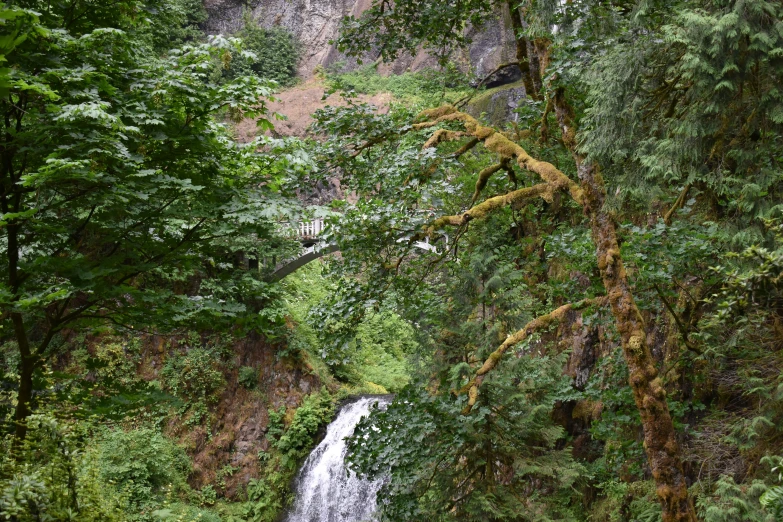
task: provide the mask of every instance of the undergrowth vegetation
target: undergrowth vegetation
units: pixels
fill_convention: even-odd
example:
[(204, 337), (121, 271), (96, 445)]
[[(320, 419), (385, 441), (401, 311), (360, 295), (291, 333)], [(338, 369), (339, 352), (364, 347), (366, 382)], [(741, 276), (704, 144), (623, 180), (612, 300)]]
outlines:
[(298, 62), (301, 54), (301, 44), (291, 32), (281, 27), (263, 28), (247, 11), (243, 17), (244, 26), (234, 35), (243, 41), (245, 48), (245, 52), (232, 57), (231, 62), (225, 73), (227, 77), (232, 78), (244, 76), (251, 74), (265, 79), (277, 81), (283, 87), (294, 83), (296, 76)]
[(392, 95), (395, 101), (411, 108), (433, 106), (443, 103), (454, 102), (470, 93), (472, 89), (469, 84), (470, 78), (452, 65), (444, 70), (428, 70), (398, 74), (380, 74), (375, 65), (366, 65), (351, 72), (339, 72), (342, 65), (338, 62), (324, 71), (327, 85), (332, 89), (359, 94), (369, 94), (388, 93)]

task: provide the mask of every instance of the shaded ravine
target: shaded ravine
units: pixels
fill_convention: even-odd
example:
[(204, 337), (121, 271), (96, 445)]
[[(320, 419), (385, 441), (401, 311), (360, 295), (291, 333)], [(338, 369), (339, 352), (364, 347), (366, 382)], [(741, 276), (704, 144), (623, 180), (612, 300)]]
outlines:
[(328, 426), (326, 436), (307, 458), (299, 472), (296, 482), (296, 499), (292, 508), (285, 520), (287, 522), (362, 522), (371, 520), (376, 508), (376, 495), (382, 484), (382, 480), (370, 481), (347, 473), (345, 462), (347, 447), (344, 439), (352, 434), (361, 417), (368, 415), (373, 404), (378, 403), (382, 408), (392, 400), (389, 396), (373, 396), (363, 396), (342, 405), (334, 421)]

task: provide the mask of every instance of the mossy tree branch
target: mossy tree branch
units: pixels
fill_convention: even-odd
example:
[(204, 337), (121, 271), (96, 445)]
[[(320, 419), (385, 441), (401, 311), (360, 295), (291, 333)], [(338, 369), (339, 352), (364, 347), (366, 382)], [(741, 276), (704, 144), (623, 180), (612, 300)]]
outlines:
[(546, 183), (541, 183), (531, 187), (527, 187), (504, 194), (490, 198), (477, 205), (460, 215), (446, 216), (439, 218), (432, 223), (429, 228), (430, 233), (446, 226), (461, 226), (474, 219), (480, 219), (492, 212), (499, 209), (512, 204), (539, 197), (548, 202), (552, 201), (554, 192), (553, 185)]
[(486, 375), (494, 369), (502, 357), (509, 349), (525, 340), (534, 333), (550, 327), (564, 317), (566, 313), (572, 310), (579, 310), (592, 305), (601, 305), (607, 300), (602, 298), (588, 299), (563, 305), (549, 313), (538, 317), (529, 322), (525, 327), (507, 337), (505, 341), (493, 352), (488, 357), (467, 385), (462, 388), (458, 393), (468, 393), (468, 403), (463, 410), (463, 414), (468, 414), (477, 402), (479, 389)]
[[(424, 121), (413, 126), (417, 130), (431, 128), (441, 123), (453, 122), (462, 124), (467, 134), (482, 141), (486, 150), (499, 154), (502, 159), (514, 160), (520, 168), (538, 175), (545, 182), (551, 185), (553, 190), (567, 189), (575, 201), (581, 204), (583, 200), (583, 192), (580, 186), (549, 162), (538, 160), (529, 155), (522, 146), (512, 141), (501, 133), (490, 127), (484, 126), (471, 116), (458, 110), (449, 104), (435, 109), (424, 111), (419, 115)], [(423, 149), (432, 147), (452, 136), (455, 131), (448, 131), (444, 129), (438, 129), (424, 144)]]
[[(564, 144), (572, 153), (581, 183), (574, 182), (552, 164), (532, 158), (522, 147), (494, 129), (481, 124), (474, 118), (449, 105), (422, 112), (419, 117), (425, 120), (413, 126), (416, 130), (434, 127), (442, 123), (460, 123), (467, 134), (483, 142), (485, 149), (498, 154), (503, 159), (515, 160), (520, 168), (538, 175), (544, 183), (484, 201), (461, 216), (447, 216), (434, 221), (429, 230), (447, 225), (458, 226), (509, 203), (509, 198), (522, 200), (534, 196), (551, 195), (560, 190), (568, 190), (574, 200), (582, 206), (589, 220), (599, 269), (621, 340), (624, 356), (629, 369), (631, 389), (642, 420), (645, 448), (663, 510), (663, 522), (692, 522), (696, 520), (694, 508), (688, 494), (680, 450), (666, 398), (666, 393), (647, 342), (644, 322), (634, 298), (620, 252), (615, 220), (604, 208), (606, 189), (598, 165), (587, 160), (577, 149), (577, 130), (574, 113), (562, 88), (555, 91), (552, 101)], [(559, 309), (517, 333), (500, 347), (485, 365), (489, 368), (476, 375), (477, 380), (497, 364), (497, 359), (512, 345), (526, 337), (542, 323), (550, 324), (554, 312), (565, 313)], [(438, 129), (425, 144), (425, 148), (434, 146), (454, 132)], [(469, 389), (469, 405), (477, 399), (478, 387), (474, 382)]]
[(477, 179), (474, 193), (471, 200), (471, 204), (475, 203), (491, 177), (494, 174), (500, 170), (508, 168), (508, 158), (503, 158), (501, 162), (488, 167), (480, 171)]
[(553, 101), (564, 144), (572, 153), (584, 195), (582, 202), (585, 214), (589, 219), (599, 269), (620, 337), (624, 355), (629, 371), (629, 381), (637, 408), (640, 414), (644, 435), (644, 447), (656, 486), (656, 492), (661, 502), (664, 522), (693, 522), (697, 520), (694, 507), (688, 493), (680, 448), (666, 398), (666, 393), (647, 341), (644, 321), (635, 300), (620, 252), (617, 236), (617, 226), (612, 215), (605, 210), (606, 188), (598, 165), (585, 157), (577, 148), (575, 114), (562, 89), (556, 90)]

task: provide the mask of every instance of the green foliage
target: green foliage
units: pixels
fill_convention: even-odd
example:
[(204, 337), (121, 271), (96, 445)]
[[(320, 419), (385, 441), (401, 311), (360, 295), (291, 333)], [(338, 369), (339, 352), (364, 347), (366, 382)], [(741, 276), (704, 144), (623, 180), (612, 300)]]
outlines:
[(411, 108), (422, 106), (432, 106), (441, 103), (454, 102), (463, 97), (470, 91), (467, 78), (457, 70), (455, 66), (451, 64), (442, 70), (426, 70), (413, 73), (409, 72), (397, 75), (382, 76), (377, 71), (377, 67), (369, 65), (350, 72), (327, 74), (327, 83), (333, 89), (371, 95), (381, 93), (391, 93), (395, 100)]
[(765, 221), (765, 226), (774, 236), (774, 249), (766, 248), (760, 245), (753, 245), (736, 254), (730, 254), (725, 260), (725, 265), (710, 267), (716, 276), (722, 280), (721, 292), (709, 298), (717, 302), (717, 312), (710, 320), (711, 324), (725, 324), (740, 325), (747, 320), (746, 316), (754, 310), (768, 309), (781, 299), (783, 272), (783, 225), (779, 219)]
[(250, 74), (269, 80), (273, 80), (282, 85), (291, 85), (295, 79), (297, 66), (301, 52), (301, 45), (293, 34), (281, 27), (265, 28), (260, 27), (247, 13), (244, 18), (244, 27), (235, 35), (243, 41), (246, 52), (234, 55), (226, 72), (229, 78), (239, 77)]
[(201, 401), (209, 403), (217, 402), (219, 389), (226, 383), (221, 369), (219, 360), (213, 350), (202, 348), (193, 348), (183, 355), (173, 354), (166, 362), (161, 374), (164, 379), (165, 387), (177, 395), (195, 402)]
[(596, 503), (590, 519), (603, 522), (620, 522), (624, 520), (631, 520), (641, 522), (659, 522), (661, 518), (661, 508), (655, 497), (655, 486), (652, 481), (624, 482), (613, 480), (599, 485), (605, 498)]
[(774, 522), (774, 518), (761, 506), (759, 499), (767, 488), (762, 481), (755, 480), (745, 485), (737, 485), (732, 477), (723, 476), (716, 482), (714, 494), (701, 496), (697, 499), (697, 507), (701, 518), (707, 522)]
[(83, 444), (84, 426), (57, 421), (53, 415), (47, 413), (33, 416), (30, 420), (28, 436), (14, 460), (10, 451), (11, 437), (5, 436), (0, 442), (0, 519), (22, 522), (81, 520), (88, 522), (123, 522), (127, 520), (128, 498), (104, 480), (102, 467), (91, 451), (85, 451)]
[[(58, 413), (31, 417), (29, 437), (10, 460), (10, 438), (2, 439), (0, 515), (17, 520), (217, 520), (218, 515), (187, 503), (213, 507), (223, 520), (272, 522), (290, 499), (290, 480), (333, 410), (326, 393), (310, 396), (296, 412), (269, 409), (268, 452), (259, 453), (260, 478), (248, 482), (245, 501), (227, 506), (216, 492), (238, 468), (224, 466), (215, 484), (191, 493), (184, 482), (190, 465), (181, 449), (153, 429), (96, 429), (73, 419), (164, 422), (165, 391), (182, 399), (187, 423), (201, 423), (225, 384), (223, 374), (232, 361), (218, 346), (195, 341), (169, 355), (156, 383), (143, 383), (135, 373), (146, 362), (138, 342), (120, 335), (87, 344), (86, 332), (104, 326), (154, 332), (182, 327), (255, 329), (288, 342), (278, 354), (356, 390), (399, 391), (396, 402), (363, 422), (352, 441), (354, 469), (376, 476), (388, 473), (382, 517), (388, 520), (575, 520), (658, 520), (661, 511), (643, 454), (640, 422), (616, 332), (605, 310), (581, 310), (513, 348), (485, 380), (473, 412), (463, 416), (464, 386), (498, 344), (535, 317), (565, 303), (603, 293), (594, 245), (580, 206), (560, 198), (518, 204), (449, 232), (429, 232), (430, 252), (414, 247), (437, 216), (461, 214), (472, 205), (477, 172), (498, 160), (478, 147), (456, 157), (459, 141), (421, 150), (433, 130), (412, 127), (419, 106), (452, 101), (466, 93), (465, 80), (448, 62), (502, 2), (373, 2), (362, 18), (347, 18), (337, 45), (355, 55), (378, 51), (386, 59), (425, 48), (444, 69), (382, 78), (373, 67), (326, 77), (332, 88), (369, 94), (388, 91), (400, 102), (383, 115), (351, 98), (315, 115), (318, 144), (266, 138), (244, 145), (234, 142), (229, 122), (253, 116), (268, 130), (264, 101), (277, 82), (292, 83), (300, 48), (291, 34), (247, 20), (237, 39), (198, 35), (205, 12), (200, 0), (24, 1), (0, 9), (4, 32), (0, 44), (0, 160), (0, 358), (0, 417), (11, 428), (16, 403)], [(526, 23), (515, 35), (549, 47), (540, 98), (525, 101), (505, 134), (576, 181), (580, 173), (561, 139), (561, 114), (547, 103), (557, 94), (571, 101), (581, 152), (600, 163), (631, 289), (644, 318), (700, 514), (706, 522), (780, 520), (783, 490), (756, 465), (762, 455), (779, 454), (783, 413), (780, 224), (769, 220), (780, 213), (783, 113), (781, 3), (767, 0), (565, 2), (521, 1)], [(352, 201), (334, 202), (328, 240), (339, 243), (342, 258), (308, 267), (278, 287), (247, 263), (287, 256), (299, 246), (279, 234), (276, 222), (300, 219), (295, 192), (337, 176)], [(516, 164), (488, 179), (483, 195), (494, 196), (539, 182)], [(249, 389), (258, 386), (254, 368), (240, 367), (239, 384)], [(570, 416), (574, 402), (596, 406), (586, 418)], [(570, 356), (562, 340), (575, 338), (584, 335)], [(452, 121), (437, 128), (460, 130)]]
[(762, 464), (766, 461), (775, 463), (771, 470), (773, 474), (777, 471), (777, 482), (782, 484), (775, 486), (770, 486), (762, 495), (759, 499), (760, 504), (766, 509), (774, 515), (776, 522), (783, 520), (783, 457), (766, 457), (762, 460)]
[(274, 441), (281, 436), (284, 430), (284, 419), (286, 412), (285, 406), (280, 406), (279, 410), (269, 409), (268, 414), (269, 419), (268, 426), (267, 437)]
[(455, 399), (450, 393), (433, 395), (418, 387), (410, 386), (403, 391), (385, 411), (376, 411), (360, 422), (349, 441), (350, 459), (355, 471), (372, 476), (390, 475), (390, 481), (380, 490), (381, 519), (386, 520), (543, 520), (574, 520), (577, 514), (567, 507), (572, 487), (584, 469), (571, 458), (569, 449), (561, 450), (556, 447), (564, 435), (563, 429), (553, 423), (549, 413), (555, 401), (568, 399), (570, 384), (560, 373), (561, 358), (522, 356), (508, 365), (501, 375), (484, 382), (480, 402), (472, 414), (465, 416), (460, 413), (466, 401), (464, 396)]
[(603, 458), (594, 463), (594, 468), (599, 477), (607, 479), (619, 475), (643, 478), (645, 469), (644, 451), (641, 443), (639, 430), (640, 422), (639, 414), (635, 407), (632, 391), (625, 385), (628, 379), (628, 370), (622, 355), (621, 349), (617, 348), (611, 355), (601, 359), (598, 370), (587, 384), (584, 395), (595, 401), (601, 401), (602, 406), (600, 418), (593, 422), (590, 428), (593, 439), (605, 442)]
[(320, 378), (326, 381), (336, 377), (350, 387), (352, 393), (381, 393), (394, 392), (402, 388), (410, 379), (410, 356), (419, 348), (411, 325), (391, 310), (394, 306), (388, 306), (380, 313), (371, 315), (363, 319), (347, 341), (344, 351), (344, 360), (339, 363), (330, 359), (330, 368), (323, 368), (321, 341), (318, 332), (318, 312), (336, 288), (335, 282), (323, 269), (321, 263), (312, 263), (284, 280), (287, 305), (296, 324), (288, 336), (288, 352), (294, 351), (304, 358), (307, 363), (314, 366)]
[(127, 431), (119, 430), (106, 431), (98, 437), (95, 447), (91, 452), (91, 457), (96, 460), (101, 481), (106, 484), (113, 484), (127, 500), (130, 512), (145, 512), (158, 505), (169, 490), (174, 494), (189, 490), (186, 480), (191, 468), (190, 460), (183, 449), (179, 447), (155, 429), (142, 428)]
[(331, 421), (333, 413), (333, 405), (331, 396), (324, 390), (320, 393), (307, 396), (301, 405), (296, 409), (292, 421), (280, 438), (273, 444), (282, 454), (282, 467), (293, 470), (301, 459), (305, 457), (309, 452), (319, 428)]
[(252, 479), (248, 482), (247, 489), (247, 502), (245, 508), (242, 513), (246, 520), (253, 522), (260, 522), (272, 520), (273, 513), (278, 513), (283, 507), (279, 493), (272, 488), (266, 480), (262, 479)]
[(369, 316), (357, 329), (355, 340), (356, 352), (352, 357), (357, 372), (362, 380), (377, 384), (392, 393), (400, 391), (410, 380), (411, 369), (408, 359), (418, 348), (414, 333), (413, 328), (396, 314), (386, 312)]
[(296, 246), (280, 234), (275, 220), (299, 207), (283, 186), (292, 173), (309, 168), (309, 159), (295, 141), (265, 139), (244, 146), (233, 140), (225, 119), (252, 117), (268, 129), (264, 100), (272, 85), (254, 76), (241, 76), (220, 84), (213, 79), (215, 66), (242, 49), (239, 40), (213, 37), (206, 42), (183, 46), (160, 57), (144, 42), (151, 22), (133, 14), (146, 8), (144, 1), (126, 0), (108, 6), (101, 1), (77, 10), (78, 1), (39, 2), (31, 0), (21, 4), (38, 10), (39, 15), (25, 14), (27, 37), (7, 56), (9, 93), (0, 104), (5, 129), (2, 140), (0, 265), (7, 276), (0, 285), (3, 342), (13, 338), (25, 364), (19, 366), (20, 397), (17, 415), (23, 420), (31, 400), (33, 374), (64, 345), (58, 343), (62, 329), (85, 329), (108, 323), (120, 329), (164, 330), (183, 325), (220, 329), (235, 325), (271, 332), (284, 323), (279, 307), (265, 305), (276, 301), (275, 286), (264, 281), (262, 272), (246, 270), (236, 259), (286, 253)]
[(158, 53), (166, 52), (178, 47), (185, 43), (204, 40), (204, 35), (198, 26), (207, 20), (207, 12), (201, 0), (148, 0), (143, 8), (148, 18), (149, 26), (145, 28), (154, 51)]
[(258, 372), (255, 368), (246, 366), (241, 366), (238, 371), (238, 381), (240, 385), (250, 390), (255, 389), (258, 384)]
[[(221, 514), (226, 522), (272, 522), (279, 519), (281, 511), (291, 500), (291, 485), (299, 465), (312, 448), (318, 431), (332, 419), (333, 405), (331, 396), (324, 390), (318, 393), (307, 396), (294, 413), (287, 427), (285, 424), (286, 408), (281, 406), (278, 410), (269, 409), (269, 426), (266, 436), (272, 443), (269, 452), (259, 451), (260, 478), (249, 480), (246, 489), (246, 499), (242, 502), (222, 507)], [(226, 472), (233, 473), (233, 469), (226, 468)]]
[(420, 0), (409, 0), (394, 8), (383, 2), (373, 2), (372, 6), (358, 18), (352, 16), (346, 17), (343, 21), (340, 37), (337, 42), (340, 50), (358, 56), (371, 51), (379, 51), (383, 61), (390, 61), (403, 54), (416, 55), (422, 45), (432, 55), (437, 57), (442, 64), (447, 63), (451, 49), (470, 43), (470, 32), (459, 30), (469, 23), (478, 28), (493, 14), (494, 3), (471, 0), (453, 4)]
[(654, 4), (627, 23), (627, 28), (598, 55), (584, 76), (588, 91), (587, 126), (584, 131), (584, 149), (610, 171), (620, 192), (649, 202), (651, 195), (664, 197), (665, 189), (690, 185), (713, 202), (713, 210), (738, 216), (745, 226), (752, 224), (747, 217), (769, 216), (777, 210), (781, 180), (778, 164), (780, 156), (779, 136), (783, 127), (783, 95), (778, 88), (783, 70), (779, 55), (783, 37), (779, 24), (783, 12), (779, 3), (763, 0), (743, 2), (682, 2), (675, 8), (668, 3)]

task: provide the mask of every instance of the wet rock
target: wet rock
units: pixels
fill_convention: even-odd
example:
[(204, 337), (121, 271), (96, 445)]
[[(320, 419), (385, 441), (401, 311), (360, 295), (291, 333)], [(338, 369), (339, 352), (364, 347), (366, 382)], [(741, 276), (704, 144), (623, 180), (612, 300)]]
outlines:
[(469, 114), (486, 122), (491, 125), (498, 126), (504, 126), (509, 122), (515, 122), (519, 119), (516, 110), (520, 103), (525, 98), (526, 92), (524, 87), (521, 82), (516, 82), (505, 86), (489, 90), (477, 96), (465, 107), (465, 111)]

